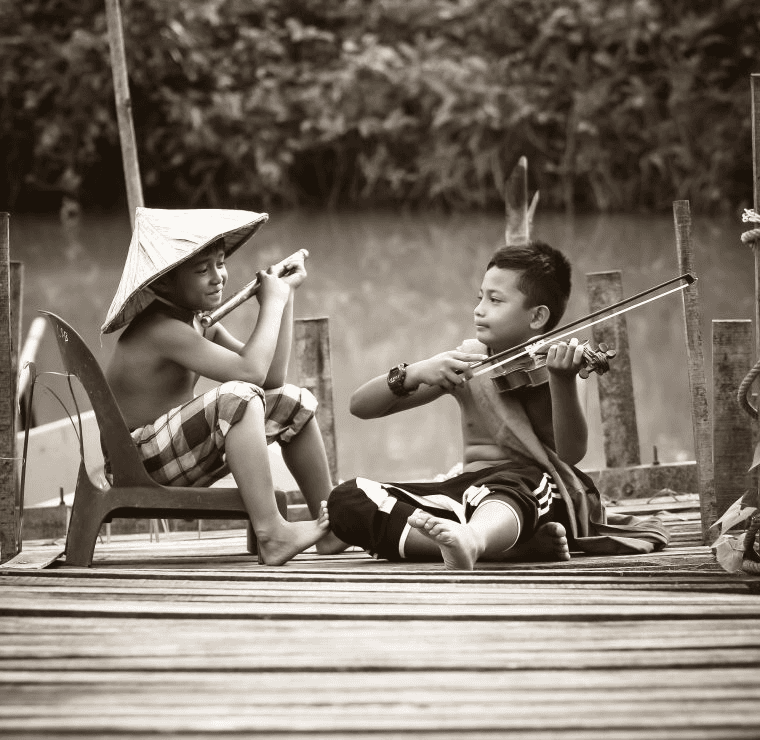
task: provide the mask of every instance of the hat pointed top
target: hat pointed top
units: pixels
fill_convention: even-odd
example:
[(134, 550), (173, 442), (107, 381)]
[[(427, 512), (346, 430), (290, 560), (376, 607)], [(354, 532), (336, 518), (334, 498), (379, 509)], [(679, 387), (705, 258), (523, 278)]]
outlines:
[(153, 301), (153, 295), (147, 288), (159, 277), (216, 241), (220, 241), (227, 256), (251, 238), (268, 219), (268, 214), (249, 211), (220, 209), (154, 209), (138, 207), (135, 214), (134, 229), (120, 282), (100, 333), (114, 332), (124, 326)]

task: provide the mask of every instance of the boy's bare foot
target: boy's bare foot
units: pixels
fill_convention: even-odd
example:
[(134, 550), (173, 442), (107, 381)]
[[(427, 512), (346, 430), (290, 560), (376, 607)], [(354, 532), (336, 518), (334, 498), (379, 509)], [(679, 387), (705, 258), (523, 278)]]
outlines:
[(416, 510), (408, 519), (409, 525), (433, 541), (439, 548), (446, 568), (452, 570), (473, 570), (481, 551), (480, 546), (474, 532), (471, 527), (446, 519), (439, 518), (421, 510)]
[[(341, 540), (332, 532), (328, 530), (326, 534), (316, 543), (316, 550), (319, 555), (326, 555), (337, 554), (346, 549), (349, 545)], [(321, 501), (320, 512), (318, 519), (319, 522), (326, 521), (329, 528), (329, 515), (326, 501)]]
[(517, 545), (504, 554), (504, 559), (511, 559), (515, 558), (545, 561), (565, 561), (570, 560), (570, 553), (564, 526), (557, 522), (547, 522), (538, 529), (530, 540), (524, 543)]
[(329, 521), (321, 516), (316, 520), (293, 522), (284, 522), (273, 527), (271, 531), (264, 534), (257, 533), (258, 548), (261, 559), (265, 565), (282, 565), (292, 558), (324, 537), (329, 528)]
[(350, 546), (341, 540), (332, 532), (328, 532), (325, 536), (316, 543), (316, 550), (319, 555), (328, 555), (337, 554), (342, 552)]

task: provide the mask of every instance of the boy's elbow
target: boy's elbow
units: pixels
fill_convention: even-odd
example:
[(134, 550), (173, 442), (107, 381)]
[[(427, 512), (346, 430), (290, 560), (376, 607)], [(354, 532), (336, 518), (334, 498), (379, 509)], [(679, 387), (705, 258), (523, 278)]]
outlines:
[(248, 383), (263, 388), (267, 378), (266, 373), (262, 370), (253, 369), (247, 371), (241, 372), (236, 379), (237, 380)]
[(371, 418), (363, 404), (355, 398), (351, 398), (349, 404), (349, 409), (351, 414), (356, 417), (362, 419), (367, 419)]

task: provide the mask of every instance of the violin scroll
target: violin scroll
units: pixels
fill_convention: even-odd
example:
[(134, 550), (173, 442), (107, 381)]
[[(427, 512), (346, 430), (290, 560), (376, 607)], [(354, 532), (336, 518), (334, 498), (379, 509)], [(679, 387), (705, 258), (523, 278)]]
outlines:
[(580, 378), (587, 379), (592, 372), (602, 375), (610, 369), (609, 360), (614, 358), (617, 354), (616, 350), (610, 348), (604, 343), (600, 343), (597, 350), (591, 350), (587, 343), (584, 349), (582, 366), (579, 372)]

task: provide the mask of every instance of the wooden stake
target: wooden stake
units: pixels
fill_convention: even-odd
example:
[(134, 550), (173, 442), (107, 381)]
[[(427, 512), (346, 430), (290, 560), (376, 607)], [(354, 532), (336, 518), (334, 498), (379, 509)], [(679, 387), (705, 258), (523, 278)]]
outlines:
[(716, 515), (720, 516), (754, 484), (749, 470), (753, 456), (752, 422), (749, 416), (741, 412), (737, 405), (737, 390), (752, 366), (752, 322), (748, 320), (712, 320), (713, 412), (714, 481), (716, 498)]
[(517, 246), (527, 244), (530, 238), (530, 223), (527, 192), (527, 160), (526, 156), (521, 156), (505, 185), (505, 190), (504, 194), (506, 211), (506, 219), (505, 240), (507, 246)]
[[(682, 291), (687, 353), (688, 373), (691, 395), (692, 421), (699, 485), (700, 509), (703, 541), (706, 545), (711, 538), (709, 528), (717, 520), (713, 461), (711, 415), (707, 395), (701, 327), (701, 316), (698, 299), (698, 280)], [(673, 202), (676, 243), (680, 274), (690, 273), (696, 277), (691, 236), (691, 218), (689, 201), (683, 200)]]
[(15, 382), (13, 370), (13, 355), (11, 317), (10, 261), (9, 248), (9, 213), (0, 213), (0, 562), (4, 562), (16, 556), (20, 551), (21, 544), (18, 534), (18, 513), (16, 505), (17, 489), (15, 423)]
[(297, 383), (311, 391), (318, 400), (317, 419), (325, 445), (332, 480), (335, 485), (338, 481), (337, 453), (333, 395), (329, 327), (328, 318), (312, 318), (308, 319), (297, 319), (294, 323), (294, 335)]
[[(641, 461), (626, 319), (621, 315), (592, 327), (593, 340), (598, 345), (603, 343), (618, 353), (610, 362), (610, 371), (598, 377), (598, 385), (606, 464), (609, 468), (640, 465)], [(590, 311), (593, 312), (623, 300), (622, 274), (618, 271), (587, 273), (587, 289)]]
[(132, 112), (128, 81), (128, 75), (121, 14), (119, 0), (106, 0), (106, 13), (116, 108), (118, 122), (130, 220), (134, 229), (136, 208), (144, 205)]

